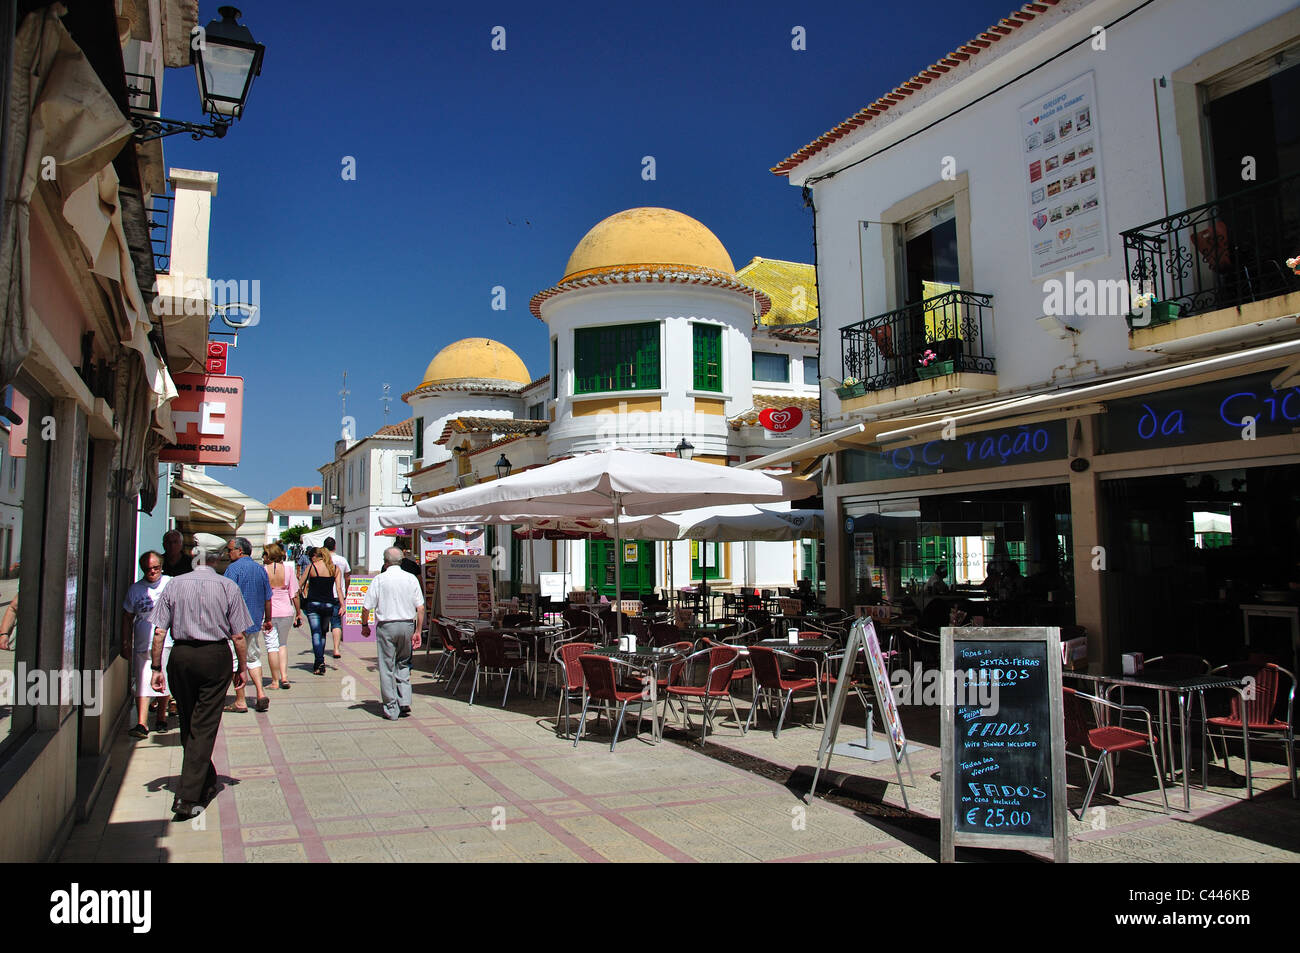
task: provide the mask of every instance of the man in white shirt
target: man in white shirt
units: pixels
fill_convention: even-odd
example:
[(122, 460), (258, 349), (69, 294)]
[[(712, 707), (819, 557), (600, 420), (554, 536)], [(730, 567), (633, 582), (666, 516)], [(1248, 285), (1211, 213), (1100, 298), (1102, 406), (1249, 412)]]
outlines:
[(361, 615), (363, 637), (370, 638), (369, 616), (373, 611), (376, 621), (379, 677), (384, 718), (390, 720), (410, 715), (411, 701), (410, 671), (413, 651), (420, 647), (424, 613), (424, 598), (420, 584), (414, 576), (401, 568), (403, 553), (398, 547), (390, 547), (384, 551), (385, 570), (372, 580), (364, 597)]
[[(335, 552), (336, 540), (332, 537), (327, 537), (324, 541), (324, 547), (329, 551), (331, 560), (336, 567), (343, 573), (343, 591), (346, 597), (352, 572), (352, 568), (347, 559)], [(341, 658), (340, 649), (342, 633), (342, 614), (345, 607), (340, 605), (331, 620), (331, 628), (333, 640), (333, 655), (335, 659)]]
[(156, 731), (165, 731), (168, 699), (166, 692), (155, 691), (151, 685), (150, 651), (154, 634), (152, 619), (154, 605), (172, 577), (162, 573), (163, 554), (150, 550), (141, 555), (139, 562), (143, 577), (128, 588), (123, 605), (122, 630), (122, 656), (132, 660), (132, 672), (136, 680), (137, 722), (128, 732), (133, 738), (144, 738), (148, 736), (147, 717), (151, 700), (160, 699), (155, 724)]

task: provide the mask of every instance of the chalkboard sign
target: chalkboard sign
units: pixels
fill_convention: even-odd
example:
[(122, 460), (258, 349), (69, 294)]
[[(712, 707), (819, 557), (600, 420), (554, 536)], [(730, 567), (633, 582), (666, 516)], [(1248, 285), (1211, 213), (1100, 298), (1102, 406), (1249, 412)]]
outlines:
[(941, 666), (952, 691), (945, 694), (941, 729), (943, 790), (942, 794), (943, 860), (952, 861), (955, 846), (980, 846), (1013, 849), (1052, 849), (1058, 860), (1066, 860), (1066, 805), (1059, 628), (944, 628)]

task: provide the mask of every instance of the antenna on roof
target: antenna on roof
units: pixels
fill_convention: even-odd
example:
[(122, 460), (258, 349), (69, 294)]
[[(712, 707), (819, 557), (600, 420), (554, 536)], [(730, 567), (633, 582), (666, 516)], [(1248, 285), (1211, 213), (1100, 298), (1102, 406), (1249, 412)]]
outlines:
[(391, 387), (390, 383), (384, 383), (382, 386), (382, 394), (381, 401), (383, 405), (384, 423), (387, 427), (390, 410), (390, 405), (392, 399), (390, 395)]
[(342, 399), (342, 414), (345, 419), (347, 416), (346, 403), (347, 397), (350, 393), (350, 391), (347, 387), (347, 372), (345, 369), (342, 374), (343, 380), (343, 385), (339, 393)]

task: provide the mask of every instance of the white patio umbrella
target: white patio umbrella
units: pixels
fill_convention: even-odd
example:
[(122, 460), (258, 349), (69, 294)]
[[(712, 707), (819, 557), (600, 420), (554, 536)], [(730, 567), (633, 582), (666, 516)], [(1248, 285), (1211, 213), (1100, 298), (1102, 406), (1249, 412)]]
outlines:
[[(643, 452), (624, 450), (609, 450), (585, 454), (419, 502), (416, 508), (421, 517), (470, 522), (472, 516), (503, 514), (544, 517), (568, 516), (582, 518), (611, 517), (617, 553), (622, 553), (620, 520), (629, 515), (654, 515), (713, 504), (774, 503), (814, 495), (817, 487), (807, 482)], [(621, 596), (621, 559), (615, 558), (615, 590)], [(622, 630), (622, 613), (615, 614), (619, 636)]]

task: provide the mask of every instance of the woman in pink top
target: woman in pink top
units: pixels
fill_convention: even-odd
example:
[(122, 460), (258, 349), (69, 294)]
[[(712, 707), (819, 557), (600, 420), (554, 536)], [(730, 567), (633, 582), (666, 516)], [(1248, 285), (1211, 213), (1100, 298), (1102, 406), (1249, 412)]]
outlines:
[(280, 544), (273, 542), (264, 546), (263, 561), (272, 592), (272, 621), (278, 636), (278, 647), (269, 646), (267, 654), (272, 678), (272, 688), (278, 682), (280, 689), (289, 689), (287, 642), (290, 628), (301, 626), (302, 618), (294, 600), (299, 587), (296, 573), (285, 562), (285, 551)]

